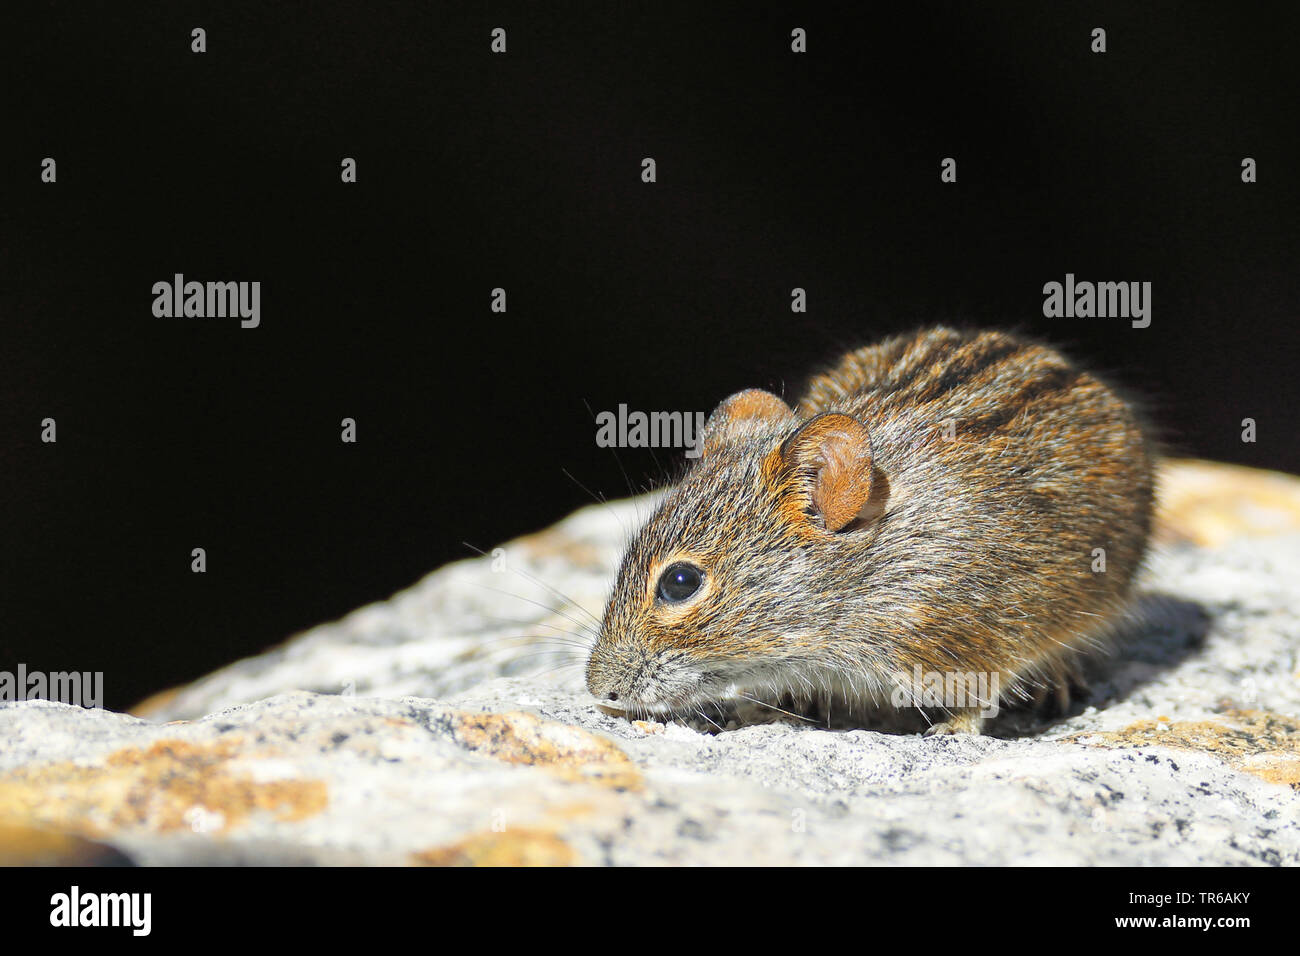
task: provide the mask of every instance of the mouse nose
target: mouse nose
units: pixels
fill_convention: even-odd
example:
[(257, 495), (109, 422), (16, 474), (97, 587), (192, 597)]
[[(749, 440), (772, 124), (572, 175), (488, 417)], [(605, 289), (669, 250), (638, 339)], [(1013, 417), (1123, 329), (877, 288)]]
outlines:
[(620, 670), (618, 663), (606, 649), (598, 645), (593, 651), (588, 661), (586, 672), (586, 683), (589, 691), (596, 699), (612, 702), (627, 698), (626, 689), (618, 678)]
[(611, 679), (599, 676), (588, 675), (587, 688), (592, 695), (599, 700), (615, 702), (620, 700), (620, 693)]

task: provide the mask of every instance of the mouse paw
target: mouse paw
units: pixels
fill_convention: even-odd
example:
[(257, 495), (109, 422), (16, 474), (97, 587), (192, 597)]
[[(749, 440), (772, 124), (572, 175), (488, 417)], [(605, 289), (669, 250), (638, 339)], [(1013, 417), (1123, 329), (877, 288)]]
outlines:
[(1074, 702), (1080, 699), (1087, 699), (1091, 692), (1090, 687), (1082, 677), (1070, 675), (1060, 679), (1055, 683), (1041, 685), (1035, 689), (1030, 701), (1031, 709), (1041, 716), (1048, 718), (1063, 717), (1069, 713)]
[(954, 714), (947, 720), (932, 725), (924, 732), (924, 736), (936, 736), (940, 735), (965, 734), (980, 735), (984, 718), (976, 711), (963, 711)]

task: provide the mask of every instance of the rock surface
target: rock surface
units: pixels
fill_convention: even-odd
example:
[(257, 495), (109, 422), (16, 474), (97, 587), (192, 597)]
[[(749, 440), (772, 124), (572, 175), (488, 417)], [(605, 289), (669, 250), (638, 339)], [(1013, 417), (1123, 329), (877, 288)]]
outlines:
[(723, 733), (708, 726), (629, 721), (597, 711), (582, 686), (581, 660), (628, 532), (653, 504), (649, 497), (584, 510), (544, 532), (517, 540), (483, 558), (449, 565), (399, 595), (144, 703), (133, 716), (36, 701), (0, 706), (0, 862), (429, 864), (864, 863), (932, 864), (1300, 864), (1300, 621), (1295, 610), (1300, 562), (1300, 479), (1200, 462), (1174, 462), (1163, 473), (1160, 543), (1145, 579), (1146, 611), (1093, 679), (1090, 695), (1054, 722), (1030, 713), (1004, 713), (984, 737), (937, 737), (818, 726), (770, 711), (735, 712)]

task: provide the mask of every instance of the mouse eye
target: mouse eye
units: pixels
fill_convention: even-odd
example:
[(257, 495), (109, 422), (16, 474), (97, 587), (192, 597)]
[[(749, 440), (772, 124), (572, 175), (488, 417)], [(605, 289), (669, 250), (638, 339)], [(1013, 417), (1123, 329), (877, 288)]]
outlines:
[(686, 563), (675, 563), (667, 568), (660, 577), (657, 590), (659, 598), (670, 603), (679, 603), (689, 598), (697, 592), (702, 585), (704, 574), (700, 568)]

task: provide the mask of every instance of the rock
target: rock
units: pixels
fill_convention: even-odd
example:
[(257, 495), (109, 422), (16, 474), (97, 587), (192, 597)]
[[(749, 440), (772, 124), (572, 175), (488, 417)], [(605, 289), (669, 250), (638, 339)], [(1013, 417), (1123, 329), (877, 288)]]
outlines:
[(1218, 545), (1239, 537), (1300, 533), (1300, 501), (1297, 497), (1297, 480), (1294, 476), (1218, 463), (1191, 460), (1174, 462), (1160, 470), (1158, 491), (1161, 503), (1161, 521), (1157, 529), (1157, 539), (1163, 541), (1182, 541), (1203, 546)]
[(650, 497), (582, 510), (553, 528), (435, 572), (407, 591), (147, 702), (131, 716), (38, 701), (0, 705), (0, 862), (67, 862), (486, 865), (798, 863), (1239, 865), (1300, 863), (1300, 653), (1295, 572), (1300, 554), (1300, 479), (1199, 462), (1173, 462), (1162, 475), (1161, 543), (1146, 575), (1144, 612), (1093, 680), (1090, 696), (1057, 720), (1009, 711), (994, 722), (991, 736), (926, 737), (858, 728), (832, 730), (761, 708), (731, 713), (726, 728), (622, 719), (597, 710), (582, 686), (581, 662), (627, 533), (654, 503)]

